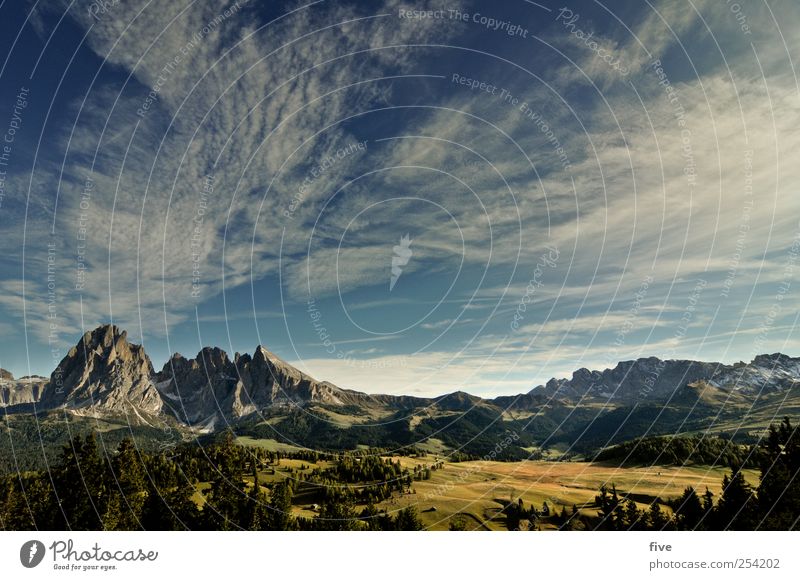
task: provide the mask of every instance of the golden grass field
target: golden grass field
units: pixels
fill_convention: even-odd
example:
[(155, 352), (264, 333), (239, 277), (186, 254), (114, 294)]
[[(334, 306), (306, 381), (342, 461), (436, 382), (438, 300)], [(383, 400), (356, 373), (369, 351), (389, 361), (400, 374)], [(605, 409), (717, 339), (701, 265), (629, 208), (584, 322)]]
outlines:
[[(691, 486), (703, 493), (706, 486), (718, 496), (726, 469), (701, 466), (621, 468), (596, 463), (529, 461), (509, 463), (505, 462), (473, 461), (460, 463), (446, 463), (444, 468), (433, 472), (428, 481), (415, 481), (413, 487), (416, 493), (392, 498), (378, 506), (391, 512), (413, 504), (429, 529), (448, 529), (450, 518), (459, 513), (466, 516), (469, 528), (499, 530), (505, 528), (497, 516), (501, 503), (496, 500), (516, 501), (521, 497), (526, 505), (534, 504), (539, 509), (546, 500), (551, 510), (560, 511), (564, 506), (569, 513), (573, 504), (586, 513), (595, 515), (597, 510), (591, 506), (601, 485), (615, 485), (620, 495), (632, 494), (641, 508), (647, 507), (652, 498), (659, 497), (664, 500), (679, 496), (686, 486)], [(411, 468), (416, 464), (431, 464), (431, 459), (400, 458), (402, 463)], [(751, 484), (758, 484), (758, 474), (755, 470), (744, 473)]]
[[(726, 467), (688, 466), (617, 467), (608, 464), (583, 462), (523, 461), (519, 462), (470, 461), (457, 463), (446, 462), (444, 468), (432, 471), (430, 480), (414, 481), (412, 494), (396, 495), (376, 506), (391, 513), (408, 506), (415, 506), (427, 528), (447, 531), (451, 517), (461, 513), (465, 518), (469, 529), (504, 530), (503, 518), (498, 516), (503, 501), (517, 501), (520, 497), (526, 505), (533, 505), (540, 509), (545, 501), (551, 509), (560, 512), (563, 506), (569, 513), (575, 504), (582, 513), (596, 515), (597, 509), (592, 504), (601, 485), (615, 485), (621, 497), (631, 493), (640, 508), (647, 508), (654, 498), (669, 499), (679, 496), (687, 486), (693, 486), (701, 495), (707, 487), (718, 497)], [(293, 476), (289, 470), (297, 470), (328, 467), (330, 463), (323, 461), (313, 465), (301, 460), (283, 459), (275, 469), (259, 474), (260, 483), (266, 483)], [(443, 457), (429, 455), (423, 458), (392, 457), (411, 471), (416, 465), (429, 466)], [(268, 441), (240, 438), (240, 444), (261, 446), (269, 449), (290, 451), (290, 446)], [(317, 514), (307, 505), (295, 505), (295, 516), (312, 517)], [(752, 485), (758, 485), (758, 471), (745, 469), (745, 476)]]

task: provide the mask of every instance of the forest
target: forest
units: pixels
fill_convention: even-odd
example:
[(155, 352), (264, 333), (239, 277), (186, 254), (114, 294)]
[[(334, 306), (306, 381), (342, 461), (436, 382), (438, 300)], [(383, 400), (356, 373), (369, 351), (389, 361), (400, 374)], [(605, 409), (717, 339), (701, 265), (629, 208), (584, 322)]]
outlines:
[(726, 465), (737, 465), (743, 463), (751, 453), (758, 452), (754, 447), (737, 443), (728, 438), (692, 436), (665, 436), (638, 438), (601, 450), (594, 457), (594, 461), (608, 461), (620, 465), (687, 464), (692, 463), (707, 465), (717, 464)]
[[(414, 482), (431, 478), (447, 464), (441, 460), (409, 470), (397, 459), (375, 449), (331, 454), (312, 451), (279, 452), (239, 445), (231, 435), (205, 445), (184, 444), (159, 452), (146, 452), (124, 438), (113, 451), (101, 445), (93, 432), (74, 436), (46, 470), (20, 472), (0, 477), (0, 529), (9, 530), (419, 530), (425, 529), (414, 505), (391, 510), (377, 505), (399, 495), (414, 495)], [(599, 488), (591, 516), (576, 506), (526, 505), (521, 501), (504, 501), (501, 513), (508, 530), (537, 530), (545, 524), (565, 530), (794, 530), (800, 517), (800, 451), (795, 428), (787, 417), (780, 424), (771, 426), (759, 444), (744, 454), (736, 452), (717, 456), (730, 462), (730, 472), (715, 490), (687, 487), (678, 498), (653, 498), (645, 509), (641, 498), (625, 496), (612, 482)], [(741, 474), (744, 468), (760, 470), (759, 484), (752, 487)], [(451, 530), (468, 529), (465, 520), (457, 515), (448, 522)], [(700, 452), (720, 451), (718, 441)], [(653, 448), (663, 453), (666, 444), (660, 440)], [(298, 512), (302, 506), (313, 506), (310, 511)], [(293, 467), (280, 464), (291, 458)]]

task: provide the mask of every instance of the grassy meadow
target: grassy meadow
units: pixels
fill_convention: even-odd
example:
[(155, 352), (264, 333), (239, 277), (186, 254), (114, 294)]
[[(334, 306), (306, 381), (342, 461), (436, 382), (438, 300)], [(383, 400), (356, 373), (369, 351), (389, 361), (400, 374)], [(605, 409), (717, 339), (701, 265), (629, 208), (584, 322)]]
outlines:
[[(550, 510), (571, 512), (573, 504), (586, 515), (596, 515), (598, 509), (593, 504), (600, 487), (615, 485), (620, 496), (630, 496), (644, 510), (656, 498), (666, 500), (678, 497), (687, 486), (693, 486), (700, 494), (707, 487), (718, 497), (723, 476), (730, 471), (725, 467), (696, 465), (674, 466), (619, 467), (609, 464), (584, 462), (526, 461), (516, 462), (470, 461), (454, 463), (445, 461), (443, 468), (432, 471), (430, 479), (414, 481), (412, 493), (393, 496), (377, 505), (378, 509), (394, 513), (405, 507), (415, 506), (426, 528), (447, 531), (451, 517), (461, 514), (467, 523), (467, 529), (486, 530), (505, 530), (501, 510), (503, 503), (521, 500), (540, 509), (546, 501)], [(307, 460), (281, 459), (279, 466), (258, 473), (259, 483), (266, 484), (286, 478), (294, 478), (295, 474), (318, 467), (323, 469), (333, 464), (324, 460), (311, 465)], [(274, 451), (291, 451), (300, 449), (270, 440), (257, 440), (243, 437), (238, 439), (239, 444), (256, 446)], [(445, 457), (429, 455), (422, 458), (400, 456), (392, 458), (413, 472), (415, 466), (429, 466)], [(317, 513), (312, 504), (304, 503), (301, 498), (295, 498), (294, 516), (314, 517)], [(758, 471), (745, 469), (745, 478), (754, 486), (758, 486)]]
[[(592, 505), (601, 485), (615, 485), (620, 496), (629, 495), (642, 508), (647, 508), (655, 497), (665, 500), (680, 496), (686, 486), (692, 486), (700, 492), (707, 486), (715, 495), (719, 494), (722, 479), (728, 468), (700, 466), (660, 466), (623, 468), (597, 463), (532, 461), (514, 462), (471, 461), (459, 463), (446, 463), (444, 468), (433, 472), (430, 480), (413, 482), (416, 494), (395, 497), (377, 506), (390, 511), (413, 505), (417, 508), (425, 525), (431, 529), (448, 529), (450, 518), (459, 513), (465, 516), (470, 529), (505, 530), (499, 510), (504, 502), (521, 500), (540, 508), (545, 501), (551, 509), (560, 512), (563, 506), (570, 512), (573, 505), (590, 515), (596, 515), (598, 509)], [(758, 474), (756, 470), (745, 471), (746, 478), (751, 484), (758, 485)], [(418, 460), (411, 458), (401, 458), (401, 462), (412, 467)]]

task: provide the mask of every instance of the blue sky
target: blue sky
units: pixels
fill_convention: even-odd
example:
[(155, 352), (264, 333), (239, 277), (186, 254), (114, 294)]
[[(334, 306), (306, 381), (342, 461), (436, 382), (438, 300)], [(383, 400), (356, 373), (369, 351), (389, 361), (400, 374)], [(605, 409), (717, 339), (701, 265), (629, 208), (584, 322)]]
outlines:
[(433, 395), (460, 389), (485, 396), (520, 392), (580, 367), (603, 368), (639, 356), (737, 361), (765, 352), (798, 353), (797, 310), (800, 166), (794, 161), (800, 142), (800, 87), (791, 55), (800, 54), (800, 10), (794, 2), (659, 1), (643, 2), (344, 2), (280, 3), (188, 1), (54, 2), (1, 4), (0, 132), (6, 137), (0, 203), (0, 365), (17, 375), (48, 374), (84, 331), (111, 320), (144, 344), (157, 369), (175, 350), (193, 356), (204, 344), (247, 353), (260, 343), (316, 377), (363, 391)]

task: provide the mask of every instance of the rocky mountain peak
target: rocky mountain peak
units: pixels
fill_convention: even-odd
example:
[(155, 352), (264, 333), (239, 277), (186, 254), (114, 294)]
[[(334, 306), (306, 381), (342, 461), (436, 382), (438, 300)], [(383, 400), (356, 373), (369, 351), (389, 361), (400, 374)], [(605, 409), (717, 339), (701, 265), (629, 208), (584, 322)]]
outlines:
[(122, 413), (158, 413), (162, 405), (161, 399), (151, 380), (153, 367), (142, 346), (127, 342), (127, 333), (116, 326), (108, 324), (85, 333), (78, 343), (72, 347), (53, 373), (42, 397), (42, 404), (54, 406), (64, 406), (76, 410), (82, 410), (90, 414), (99, 410)]
[(204, 347), (198, 354), (196, 358), (207, 362), (208, 364), (216, 366), (223, 366), (228, 364), (231, 362), (226, 352), (218, 347)]
[(255, 350), (252, 359), (259, 362), (276, 362), (286, 364), (279, 357), (261, 345), (258, 345)]
[(775, 353), (771, 354), (756, 355), (751, 364), (765, 367), (774, 366), (786, 366), (795, 363), (800, 359), (793, 358), (781, 353)]
[(599, 401), (613, 401), (626, 404), (645, 400), (658, 400), (666, 398), (688, 383), (711, 377), (719, 363), (705, 363), (693, 361), (671, 360), (664, 360), (654, 357), (647, 357), (633, 360), (621, 361), (613, 367), (600, 370), (579, 369), (573, 373), (571, 379), (550, 379), (544, 387), (536, 387), (529, 394), (543, 394), (554, 399), (573, 403)]
[(602, 401), (629, 404), (639, 401), (662, 401), (674, 396), (693, 383), (701, 383), (728, 393), (741, 393), (754, 394), (785, 390), (799, 384), (800, 360), (780, 353), (757, 355), (751, 363), (740, 362), (730, 365), (714, 362), (703, 362), (688, 360), (663, 360), (656, 357), (649, 357), (618, 362), (614, 367), (600, 370), (579, 369), (573, 373), (571, 379), (550, 379), (545, 386), (536, 387), (530, 392), (573, 404)]
[(774, 353), (755, 356), (752, 362), (732, 365), (722, 365), (709, 379), (710, 384), (730, 392), (735, 392), (751, 394), (763, 394), (775, 391), (784, 391), (800, 384), (800, 358), (793, 358), (781, 353)]
[[(145, 372), (152, 373), (152, 365), (142, 346), (129, 343), (127, 339), (127, 331), (121, 330), (115, 325), (107, 324), (85, 333), (79, 342), (68, 353), (62, 362), (66, 362), (71, 364), (80, 363), (81, 356), (86, 363), (98, 364), (102, 367), (125, 366), (143, 367)], [(62, 370), (66, 369), (65, 365), (59, 365)]]
[(356, 400), (361, 401), (366, 395), (343, 390), (327, 382), (317, 381), (286, 362), (259, 344), (252, 355), (236, 353), (233, 361), (219, 348), (204, 347), (194, 359), (186, 359), (176, 353), (157, 376), (157, 385), (162, 396), (178, 419), (193, 425), (209, 429), (218, 424), (250, 415), (266, 408), (277, 406), (301, 406), (311, 403), (324, 403), (334, 405), (349, 404)]

